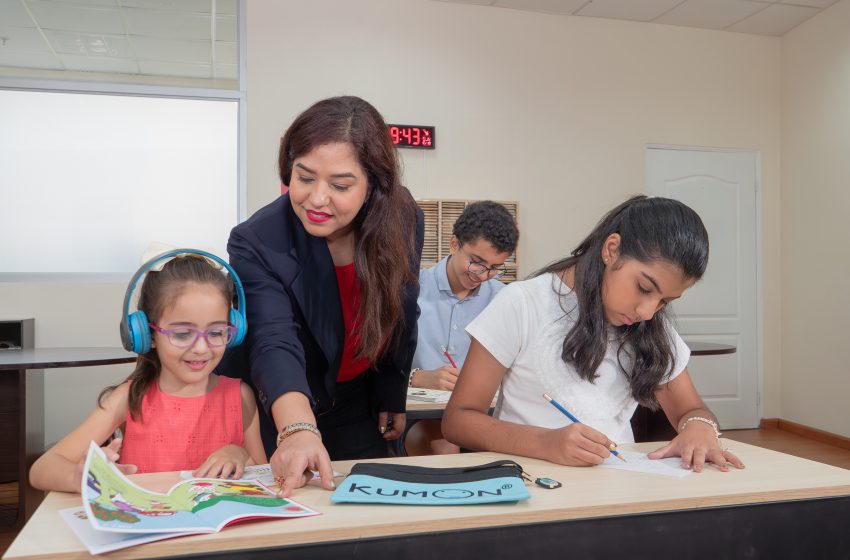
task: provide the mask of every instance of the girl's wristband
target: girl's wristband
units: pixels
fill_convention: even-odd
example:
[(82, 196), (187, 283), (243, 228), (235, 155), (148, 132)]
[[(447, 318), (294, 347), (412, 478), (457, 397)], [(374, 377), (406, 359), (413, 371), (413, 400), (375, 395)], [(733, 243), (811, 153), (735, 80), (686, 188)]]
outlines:
[(421, 368), (413, 368), (410, 373), (409, 378), (408, 386), (413, 388), (413, 380), (414, 376), (417, 372), (421, 371)]
[(712, 427), (715, 433), (715, 437), (719, 439), (722, 434), (719, 430), (719, 427), (717, 423), (711, 419), (699, 416), (693, 416), (686, 419), (681, 425), (679, 429), (680, 434), (685, 429), (690, 422), (695, 421), (706, 423)]

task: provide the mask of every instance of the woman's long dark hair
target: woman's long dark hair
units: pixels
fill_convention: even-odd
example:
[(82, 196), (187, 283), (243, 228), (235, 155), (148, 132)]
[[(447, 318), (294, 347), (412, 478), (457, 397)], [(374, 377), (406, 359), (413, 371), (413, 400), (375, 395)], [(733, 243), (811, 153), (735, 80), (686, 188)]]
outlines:
[(418, 258), (415, 254), (416, 205), (408, 190), (401, 185), (398, 156), (383, 118), (373, 106), (358, 97), (344, 96), (319, 101), (298, 116), (282, 138), (279, 156), (280, 177), (285, 185), (290, 184), (294, 160), (325, 144), (339, 142), (350, 144), (368, 179), (368, 194), (362, 207), (353, 222), (355, 241), (354, 265), (361, 292), (358, 311), (359, 331), (358, 358), (365, 357), (374, 364), (394, 341), (393, 335), (401, 332), (395, 328), (403, 321), (402, 302), (405, 284), (418, 281), (410, 268)]
[[(177, 298), (192, 284), (208, 284), (217, 288), (225, 299), (229, 308), (233, 300), (234, 288), (231, 279), (213, 266), (204, 258), (198, 255), (187, 254), (168, 261), (160, 271), (148, 271), (141, 287), (137, 308), (144, 312), (150, 322), (157, 323), (166, 308), (174, 304)], [(131, 417), (135, 420), (142, 418), (141, 408), (144, 395), (157, 379), (161, 370), (161, 363), (156, 350), (153, 346), (147, 353), (139, 354), (134, 370), (125, 381), (131, 381), (128, 399)], [(104, 389), (97, 398), (99, 406), (107, 395), (118, 386), (111, 386)]]
[[(605, 266), (602, 259), (603, 244), (611, 234), (619, 234), (621, 238), (618, 259), (634, 259), (644, 263), (662, 260), (677, 266), (687, 279), (700, 280), (708, 264), (709, 244), (708, 234), (699, 216), (685, 204), (672, 199), (640, 195), (629, 199), (606, 214), (593, 230), (572, 252), (570, 256), (555, 262), (534, 274), (561, 273), (574, 266), (574, 290), (578, 301), (578, 318), (563, 341), (562, 359), (575, 368), (581, 378), (592, 382), (605, 356), (608, 343), (608, 324), (603, 316), (602, 283)], [(631, 372), (621, 366), (629, 381), (633, 397), (640, 403), (651, 408), (658, 408), (654, 393), (658, 386), (672, 371), (674, 360), (669, 322), (663, 309), (650, 318), (633, 325), (616, 328), (621, 336), (617, 359), (625, 351), (631, 355)]]

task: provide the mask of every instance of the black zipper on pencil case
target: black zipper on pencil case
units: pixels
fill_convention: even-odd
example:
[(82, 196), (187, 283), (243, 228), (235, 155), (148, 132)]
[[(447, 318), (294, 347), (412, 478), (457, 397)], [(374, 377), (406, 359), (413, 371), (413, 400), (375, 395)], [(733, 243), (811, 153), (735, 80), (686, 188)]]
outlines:
[(380, 463), (358, 463), (353, 466), (350, 474), (366, 475), (395, 481), (436, 484), (447, 483), (471, 482), (503, 477), (515, 477), (524, 478), (522, 467), (514, 461), (508, 460), (502, 460), (486, 464), (466, 467), (456, 467), (438, 468), (396, 464)]

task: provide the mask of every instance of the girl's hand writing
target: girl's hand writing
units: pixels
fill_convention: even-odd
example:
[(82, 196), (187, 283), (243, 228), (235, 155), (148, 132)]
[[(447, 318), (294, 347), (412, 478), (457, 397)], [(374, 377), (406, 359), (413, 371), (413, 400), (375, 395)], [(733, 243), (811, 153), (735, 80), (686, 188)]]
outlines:
[(602, 463), (610, 454), (610, 450), (617, 446), (608, 437), (595, 429), (585, 424), (574, 423), (559, 429), (548, 430), (543, 437), (542, 449), (548, 450), (549, 454), (548, 460), (561, 464), (571, 466), (592, 466)]
[(737, 468), (742, 469), (744, 465), (739, 458), (727, 450), (723, 450), (712, 426), (701, 422), (690, 422), (670, 443), (648, 454), (648, 459), (658, 459), (678, 456), (682, 457), (682, 466), (686, 469), (691, 469), (695, 472), (701, 472), (706, 461), (713, 463), (721, 471), (726, 472), (730, 463)]
[(212, 453), (200, 467), (192, 473), (194, 477), (203, 478), (227, 478), (232, 475), (232, 479), (240, 479), (244, 471), (244, 468), (250, 459), (248, 452), (242, 447), (237, 445), (229, 444)]
[(304, 486), (312, 477), (311, 470), (318, 470), (322, 485), (325, 489), (330, 490), (334, 489), (333, 472), (328, 453), (319, 437), (308, 430), (303, 430), (295, 433), (284, 439), (272, 455), (270, 462), (273, 474), (279, 480), (283, 479), (280, 488), (279, 495), (285, 498), (289, 497), (294, 489)]

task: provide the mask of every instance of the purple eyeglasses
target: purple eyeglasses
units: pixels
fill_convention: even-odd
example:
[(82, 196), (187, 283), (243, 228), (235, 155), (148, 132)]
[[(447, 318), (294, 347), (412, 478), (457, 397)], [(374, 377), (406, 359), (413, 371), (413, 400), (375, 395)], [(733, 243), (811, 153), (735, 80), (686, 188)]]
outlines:
[(174, 346), (180, 348), (188, 348), (194, 346), (200, 337), (204, 337), (209, 347), (219, 347), (224, 346), (233, 338), (236, 328), (231, 325), (218, 325), (210, 328), (204, 331), (191, 327), (181, 327), (170, 330), (161, 328), (153, 323), (149, 323), (150, 328), (162, 334), (166, 335), (170, 343)]

